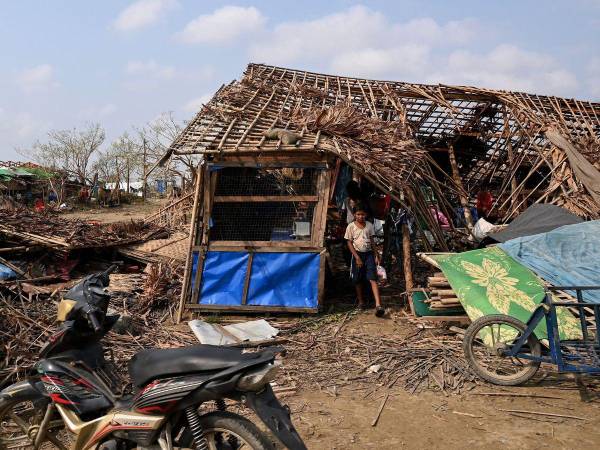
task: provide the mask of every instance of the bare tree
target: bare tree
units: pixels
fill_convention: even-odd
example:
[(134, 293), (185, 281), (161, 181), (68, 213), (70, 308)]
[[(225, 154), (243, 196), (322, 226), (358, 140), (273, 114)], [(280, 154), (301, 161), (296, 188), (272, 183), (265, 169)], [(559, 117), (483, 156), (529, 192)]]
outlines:
[[(161, 114), (158, 118), (137, 131), (143, 144), (145, 143), (147, 154), (147, 163), (150, 166), (157, 162), (166, 152), (173, 142), (183, 129), (186, 124), (177, 122), (171, 112)], [(175, 155), (161, 169), (163, 176), (172, 176), (193, 177), (196, 169), (201, 157), (192, 155)]]
[(143, 159), (143, 152), (142, 143), (125, 132), (110, 144), (112, 145), (105, 151), (101, 152), (92, 165), (92, 169), (99, 175), (99, 179), (106, 181), (119, 179), (123, 179), (129, 183), (129, 180), (142, 178), (144, 174)]
[(82, 131), (75, 128), (68, 130), (53, 130), (48, 133), (48, 141), (43, 143), (39, 141), (35, 143), (30, 151), (24, 153), (43, 166), (61, 170), (72, 176), (74, 176), (83, 184), (90, 181), (88, 177), (88, 171), (92, 157), (105, 140), (105, 130), (97, 123), (89, 123)]

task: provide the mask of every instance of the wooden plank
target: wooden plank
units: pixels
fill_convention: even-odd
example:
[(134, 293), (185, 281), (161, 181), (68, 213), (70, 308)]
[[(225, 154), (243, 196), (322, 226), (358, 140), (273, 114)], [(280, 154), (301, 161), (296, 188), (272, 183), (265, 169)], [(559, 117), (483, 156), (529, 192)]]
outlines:
[[(410, 238), (408, 226), (405, 222), (401, 225), (402, 233), (403, 259), (403, 266), (405, 282), (405, 291), (410, 293), (413, 288), (413, 280), (411, 264), (411, 253)], [(416, 315), (412, 297), (409, 293), (408, 298), (409, 305), (411, 312), (411, 314)]]
[(449, 145), (448, 152), (452, 173), (452, 177), (455, 183), (458, 187), (460, 191), (459, 197), (460, 203), (463, 208), (463, 212), (468, 231), (471, 231), (473, 227), (473, 220), (471, 214), (470, 208), (468, 203), (467, 192), (465, 189), (460, 175), (453, 145)]
[(319, 191), (320, 197), (320, 210), (318, 215), (313, 218), (313, 222), (316, 222), (315, 234), (313, 240), (317, 246), (322, 247), (324, 244), (324, 236), (326, 228), (329, 198), (330, 184), (331, 173), (328, 169), (327, 171), (322, 171), (320, 175), (320, 187)]
[[(264, 247), (245, 246), (235, 246), (221, 245), (219, 241), (209, 243), (208, 250), (212, 251), (233, 252), (250, 251), (257, 253), (298, 253), (296, 252), (305, 253), (318, 253), (324, 250), (322, 247)], [(199, 250), (200, 246), (195, 249)]]
[(197, 230), (198, 226), (197, 222), (200, 204), (201, 192), (201, 188), (203, 184), (205, 168), (202, 164), (198, 166), (196, 184), (194, 192), (194, 202), (192, 210), (192, 214), (189, 232), (189, 240), (188, 251), (186, 257), (185, 269), (179, 307), (176, 319), (176, 323), (180, 323), (183, 315), (184, 304), (186, 303), (189, 293), (192, 273), (192, 250), (194, 246), (197, 235)]
[(249, 252), (247, 267), (247, 270), (245, 276), (243, 289), (242, 296), (242, 302), (241, 300), (242, 305), (246, 305), (249, 286), (251, 276), (252, 266), (254, 254), (253, 252)]
[(198, 250), (198, 260), (196, 266), (195, 278), (191, 293), (190, 300), (190, 304), (195, 304), (199, 302), (200, 291), (199, 287), (201, 282), (204, 261), (206, 253), (205, 249)]
[(259, 313), (270, 312), (293, 313), (318, 313), (319, 309), (317, 308), (290, 307), (272, 306), (234, 305), (212, 305), (190, 304), (186, 306), (190, 309), (202, 311), (243, 312), (254, 312)]
[(417, 318), (420, 320), (426, 321), (441, 322), (457, 322), (467, 324), (471, 322), (470, 318), (467, 316), (460, 315), (462, 316), (422, 316)]
[(284, 168), (288, 167), (299, 168), (317, 168), (326, 169), (328, 166), (321, 156), (313, 152), (307, 153), (301, 153), (293, 152), (294, 156), (292, 159), (287, 151), (285, 155), (266, 155), (246, 156), (237, 154), (233, 155), (224, 154), (218, 162), (211, 163), (212, 165), (222, 167), (238, 167), (261, 168)]
[(282, 248), (292, 248), (296, 247), (301, 248), (308, 248), (316, 246), (309, 240), (305, 241), (291, 240), (289, 241), (214, 241), (209, 244), (209, 246), (216, 245), (228, 247), (237, 247), (241, 248), (250, 247), (259, 247)]
[(212, 211), (212, 204), (211, 200), (212, 196), (213, 188), (216, 184), (216, 173), (211, 173), (208, 165), (205, 170), (203, 189), (203, 209), (202, 234), (199, 243), (201, 247), (199, 251), (196, 276), (191, 298), (191, 302), (194, 304), (198, 303), (200, 293), (199, 292), (199, 288), (203, 272), (204, 260), (206, 256), (207, 247), (208, 243), (210, 215)]
[(290, 195), (288, 196), (284, 195), (262, 196), (251, 195), (245, 196), (242, 195), (238, 196), (214, 196), (214, 203), (247, 202), (318, 202), (320, 198), (316, 195)]
[(328, 256), (328, 252), (324, 249), (320, 254), (319, 269), (317, 301), (319, 309), (321, 309), (324, 303), (325, 285), (326, 264)]

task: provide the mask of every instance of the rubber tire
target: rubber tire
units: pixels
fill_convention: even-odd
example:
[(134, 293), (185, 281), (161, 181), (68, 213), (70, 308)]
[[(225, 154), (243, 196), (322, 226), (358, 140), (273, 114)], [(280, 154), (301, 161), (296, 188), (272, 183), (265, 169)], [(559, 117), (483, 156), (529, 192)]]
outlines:
[[(3, 418), (7, 410), (12, 408), (17, 404), (29, 401), (34, 401), (35, 399), (28, 396), (22, 397), (6, 398), (0, 399), (0, 419)], [(44, 400), (44, 397), (40, 395), (38, 400)], [(0, 450), (4, 450), (4, 448), (0, 445)], [(43, 441), (44, 444), (49, 441)]]
[[(541, 363), (531, 361), (529, 369), (520, 376), (514, 378), (509, 380), (496, 378), (485, 372), (480, 369), (473, 354), (471, 343), (479, 331), (485, 326), (500, 323), (510, 324), (523, 333), (527, 327), (523, 322), (511, 316), (497, 314), (499, 315), (490, 315), (484, 316), (476, 320), (467, 328), (463, 341), (463, 351), (471, 369), (481, 378), (493, 384), (503, 386), (514, 386), (522, 384), (531, 379), (536, 373)], [(531, 350), (532, 355), (537, 356), (541, 356), (541, 345), (534, 333), (528, 339), (528, 344)]]
[[(231, 431), (243, 439), (251, 446), (253, 450), (275, 450), (275, 448), (264, 433), (257, 428), (251, 421), (239, 415), (225, 411), (215, 411), (199, 417), (203, 429), (209, 431), (214, 428), (218, 428)], [(192, 438), (188, 427), (180, 439), (180, 446), (192, 448)]]

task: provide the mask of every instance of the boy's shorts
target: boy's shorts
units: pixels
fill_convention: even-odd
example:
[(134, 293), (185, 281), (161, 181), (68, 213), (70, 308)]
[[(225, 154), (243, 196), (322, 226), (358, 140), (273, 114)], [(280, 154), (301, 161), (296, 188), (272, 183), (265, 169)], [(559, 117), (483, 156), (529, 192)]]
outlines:
[(359, 268), (355, 261), (354, 255), (352, 258), (350, 266), (350, 274), (351, 280), (355, 286), (365, 280), (376, 281), (377, 279), (376, 265), (373, 251), (367, 252), (357, 252), (363, 263), (363, 265)]

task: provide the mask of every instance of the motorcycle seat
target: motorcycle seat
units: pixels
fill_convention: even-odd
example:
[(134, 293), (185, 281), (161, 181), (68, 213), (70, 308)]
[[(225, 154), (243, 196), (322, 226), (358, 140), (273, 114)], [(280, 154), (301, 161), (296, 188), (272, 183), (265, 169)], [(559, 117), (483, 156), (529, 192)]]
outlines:
[(226, 369), (254, 360), (259, 363), (273, 357), (259, 352), (251, 353), (242, 353), (241, 349), (209, 345), (198, 345), (189, 347), (165, 349), (151, 349), (143, 350), (134, 355), (128, 365), (129, 374), (134, 385), (141, 387), (150, 381), (159, 378), (183, 375), (193, 373), (216, 371)]

